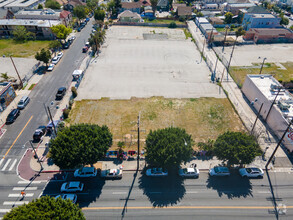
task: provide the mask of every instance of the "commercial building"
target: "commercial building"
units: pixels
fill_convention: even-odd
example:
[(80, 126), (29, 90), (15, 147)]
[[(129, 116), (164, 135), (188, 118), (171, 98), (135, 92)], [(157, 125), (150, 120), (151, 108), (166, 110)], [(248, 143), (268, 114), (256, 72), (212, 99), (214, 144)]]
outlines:
[[(6, 4), (1, 7), (5, 8), (3, 9), (8, 9), (12, 11), (14, 13), (18, 11), (23, 9), (32, 8), (38, 5), (38, 4), (42, 2), (42, 0), (12, 0), (14, 1), (8, 0), (3, 0), (5, 1), (1, 1), (0, 8), (2, 3), (3, 4)], [(4, 3), (9, 3), (7, 4)]]
[(0, 83), (0, 112), (3, 112), (7, 107), (14, 99), (16, 96), (15, 90), (13, 88), (11, 83), (9, 82), (2, 82), (4, 83)]
[(256, 43), (293, 43), (293, 33), (290, 31), (284, 28), (268, 28), (270, 29), (261, 28), (255, 29), (253, 28), (246, 32), (245, 36), (243, 36), (243, 39), (248, 40), (252, 40)]

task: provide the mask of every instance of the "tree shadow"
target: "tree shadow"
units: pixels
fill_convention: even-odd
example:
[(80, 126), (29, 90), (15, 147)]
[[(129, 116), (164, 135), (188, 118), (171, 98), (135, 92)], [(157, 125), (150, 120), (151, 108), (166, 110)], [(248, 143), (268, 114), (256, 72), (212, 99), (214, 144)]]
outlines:
[(139, 179), (139, 188), (143, 190), (144, 195), (146, 195), (153, 206), (154, 207), (165, 207), (174, 205), (178, 203), (184, 196), (186, 191), (184, 185), (184, 179), (179, 177), (175, 171), (169, 171), (169, 175), (166, 177), (149, 177), (144, 174)]
[(232, 176), (224, 177), (213, 177), (209, 176), (209, 177), (206, 182), (207, 182), (207, 188), (209, 188), (217, 191), (217, 192), (220, 198), (224, 195), (226, 195), (228, 199), (238, 198), (245, 198), (249, 196), (253, 197), (252, 190), (252, 185), (249, 179), (247, 178), (243, 178), (239, 175), (233, 174), (230, 175)]

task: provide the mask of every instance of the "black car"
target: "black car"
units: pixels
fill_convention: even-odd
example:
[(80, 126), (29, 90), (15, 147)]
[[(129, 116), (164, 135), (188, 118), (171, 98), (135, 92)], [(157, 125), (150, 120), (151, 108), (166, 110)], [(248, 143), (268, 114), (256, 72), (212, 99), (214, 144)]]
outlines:
[(79, 33), (81, 30), (80, 26), (77, 30)]
[(63, 44), (62, 47), (64, 49), (68, 49), (70, 47), (70, 43), (68, 42), (67, 42)]
[(33, 135), (33, 140), (36, 141), (40, 141), (41, 137), (46, 133), (46, 126), (39, 126), (36, 130)]
[(6, 125), (7, 124), (13, 123), (20, 114), (20, 110), (18, 109), (13, 109), (9, 114), (7, 117), (6, 121)]
[(56, 96), (56, 100), (61, 100), (64, 96), (66, 92), (66, 88), (64, 87), (60, 87), (57, 92)]

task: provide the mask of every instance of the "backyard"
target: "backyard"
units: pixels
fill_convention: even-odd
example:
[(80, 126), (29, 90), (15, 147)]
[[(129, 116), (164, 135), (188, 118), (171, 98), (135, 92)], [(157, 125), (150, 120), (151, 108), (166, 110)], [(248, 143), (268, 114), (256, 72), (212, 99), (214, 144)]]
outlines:
[(48, 48), (49, 42), (51, 41), (41, 41), (37, 40), (33, 41), (19, 42), (15, 41), (12, 39), (1, 39), (0, 42), (0, 55), (3, 56), (3, 55), (8, 56), (18, 57), (27, 58), (33, 58), (35, 54), (43, 48)]
[(241, 121), (238, 116), (234, 111), (228, 99), (222, 98), (209, 98), (187, 99), (167, 99), (160, 97), (154, 97), (150, 98), (133, 98), (129, 100), (110, 100), (105, 98), (98, 100), (83, 100), (75, 102), (68, 120), (69, 124), (82, 123), (92, 123), (102, 125), (107, 125), (110, 129), (113, 135), (113, 143), (112, 150), (116, 150), (118, 141), (125, 141), (128, 150), (135, 150), (137, 137), (137, 119), (139, 112), (141, 120), (140, 122), (141, 136), (141, 141), (143, 142), (150, 130), (154, 130), (171, 126), (184, 128), (192, 137), (195, 143), (203, 141), (204, 142), (210, 139), (216, 139), (218, 135), (226, 131), (244, 131), (245, 129)]

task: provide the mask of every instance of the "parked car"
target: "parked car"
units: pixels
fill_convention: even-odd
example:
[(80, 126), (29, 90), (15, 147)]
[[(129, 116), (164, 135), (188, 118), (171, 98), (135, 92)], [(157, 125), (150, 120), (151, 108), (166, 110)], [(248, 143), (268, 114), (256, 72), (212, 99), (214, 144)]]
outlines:
[(82, 52), (85, 53), (87, 52), (89, 48), (86, 46), (82, 48)]
[(226, 167), (222, 167), (218, 166), (218, 167), (211, 168), (209, 171), (209, 175), (212, 176), (230, 176), (230, 172), (228, 168)]
[(88, 17), (84, 20), (87, 22), (90, 20)]
[(46, 131), (46, 126), (39, 126), (35, 131), (33, 135), (33, 140), (36, 141), (40, 141), (40, 140), (43, 135), (45, 135)]
[(239, 172), (242, 177), (257, 178), (263, 177), (264, 173), (262, 169), (260, 168), (253, 167), (249, 168), (243, 168), (239, 169)]
[(61, 192), (75, 192), (79, 191), (81, 192), (83, 190), (84, 184), (80, 182), (76, 181), (72, 181), (74, 182), (66, 182), (62, 184), (61, 188)]
[(64, 49), (68, 49), (70, 47), (70, 43), (68, 42), (67, 42), (63, 44), (62, 47)]
[(193, 167), (191, 167), (187, 168), (179, 169), (179, 176), (184, 177), (198, 178), (199, 176), (199, 171), (198, 169)]
[(97, 175), (97, 170), (93, 167), (85, 167), (75, 170), (74, 175), (74, 177), (86, 178), (87, 177), (96, 177)]
[(101, 171), (101, 176), (102, 178), (113, 179), (121, 179), (122, 177), (122, 170), (120, 169), (109, 169)]
[(13, 123), (20, 114), (20, 110), (18, 109), (13, 109), (9, 114), (7, 117), (6, 121), (6, 125), (7, 124)]
[(59, 52), (57, 55), (57, 58), (58, 56), (60, 60), (63, 56), (64, 55), (63, 52)]
[(56, 65), (59, 61), (60, 59), (60, 57), (56, 56), (52, 59), (52, 64)]
[(152, 169), (148, 169), (146, 172), (146, 175), (149, 176), (155, 177), (168, 176), (168, 171), (166, 169), (158, 168), (150, 168)]
[(61, 100), (64, 96), (66, 93), (66, 88), (64, 87), (60, 87), (57, 92), (56, 94), (56, 98), (57, 100)]
[(75, 194), (61, 194), (63, 195), (58, 195), (55, 197), (56, 199), (60, 198), (65, 200), (68, 199), (70, 200), (75, 204), (77, 200), (77, 195)]
[(80, 26), (78, 29), (77, 27), (77, 31), (80, 32), (81, 30)]
[(68, 41), (71, 45), (72, 44), (76, 37), (74, 36), (73, 36), (69, 38)]
[(47, 71), (52, 71), (53, 70), (55, 65), (54, 64), (50, 64), (47, 69)]
[(30, 100), (31, 99), (27, 96), (23, 96), (18, 103), (17, 108), (21, 110), (22, 109), (24, 109), (29, 102)]

